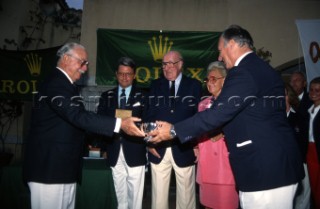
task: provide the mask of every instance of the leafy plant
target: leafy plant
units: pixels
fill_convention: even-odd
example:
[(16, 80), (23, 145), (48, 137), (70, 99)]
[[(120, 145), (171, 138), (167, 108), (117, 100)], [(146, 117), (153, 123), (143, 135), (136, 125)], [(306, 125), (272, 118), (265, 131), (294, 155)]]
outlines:
[(22, 102), (18, 100), (6, 100), (2, 99), (1, 101), (0, 99), (0, 134), (1, 146), (0, 152), (5, 152), (5, 144), (8, 133), (13, 123), (18, 117), (22, 115), (22, 110), (23, 102)]
[(266, 50), (264, 50), (264, 47), (260, 48), (255, 50), (257, 55), (265, 61), (269, 63), (270, 63), (271, 60), (270, 60), (272, 56), (272, 53), (270, 51)]
[[(30, 0), (34, 5), (33, 9), (30, 9), (28, 18), (30, 23), (27, 25), (21, 25), (19, 33), (20, 33), (20, 41), (15, 40), (6, 38), (2, 49), (6, 49), (10, 45), (15, 47), (18, 51), (23, 50), (30, 49), (30, 46), (34, 46), (38, 49), (38, 45), (46, 43), (43, 32), (44, 28), (47, 23), (52, 23), (57, 28), (61, 26), (64, 30), (68, 31), (71, 30), (72, 32), (74, 27), (81, 27), (82, 10), (76, 10), (68, 7), (68, 5), (63, 1), (60, 3), (64, 3), (63, 7), (57, 5), (56, 1), (48, 0), (44, 0), (39, 2), (38, 0)], [(80, 40), (81, 33), (76, 34), (71, 34), (71, 38), (75, 38)]]

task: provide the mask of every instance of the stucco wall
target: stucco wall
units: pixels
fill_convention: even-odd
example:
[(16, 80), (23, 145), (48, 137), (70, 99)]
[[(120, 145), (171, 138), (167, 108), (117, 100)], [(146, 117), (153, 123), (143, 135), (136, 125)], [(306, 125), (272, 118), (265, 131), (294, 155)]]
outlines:
[[(295, 19), (320, 19), (320, 0), (270, 0), (266, 1), (256, 0), (141, 0), (84, 0), (84, 6), (82, 19), (81, 38), (80, 42), (85, 45), (89, 53), (90, 69), (90, 73), (89, 84), (95, 84), (96, 54), (97, 47), (96, 30), (100, 28), (131, 29), (154, 30), (201, 31), (221, 31), (231, 24), (238, 24), (248, 29), (254, 39), (256, 48), (263, 47), (272, 52), (271, 66), (276, 67), (290, 61), (303, 56), (300, 44), (297, 28), (295, 24)], [(19, 36), (19, 25), (28, 25), (29, 17), (28, 13), (29, 9), (37, 5), (37, 0), (30, 0), (26, 1), (16, 0), (2, 0), (1, 4), (3, 9), (0, 13), (0, 21), (2, 28), (0, 35), (0, 43), (2, 48), (4, 38), (10, 38), (18, 41), (22, 39)], [(28, 49), (44, 48), (57, 46), (69, 41), (79, 41), (74, 36), (79, 32), (80, 28), (65, 30), (60, 27), (56, 27), (48, 21), (43, 30), (43, 39), (47, 42), (32, 46)], [(36, 38), (41, 36), (42, 31), (36, 31), (33, 37)]]
[(254, 39), (256, 48), (263, 47), (272, 52), (271, 66), (276, 67), (292, 60), (303, 56), (300, 44), (297, 28), (295, 24), (296, 19), (320, 19), (320, 1), (298, 0), (271, 0), (267, 1), (255, 0), (146, 0), (84, 0), (84, 8), (82, 20), (81, 43), (86, 46), (89, 53), (90, 69), (90, 83), (94, 85), (94, 79), (96, 64), (96, 29), (101, 28), (128, 29), (157, 30), (198, 31), (221, 31), (231, 24), (238, 24), (244, 27), (250, 32)]

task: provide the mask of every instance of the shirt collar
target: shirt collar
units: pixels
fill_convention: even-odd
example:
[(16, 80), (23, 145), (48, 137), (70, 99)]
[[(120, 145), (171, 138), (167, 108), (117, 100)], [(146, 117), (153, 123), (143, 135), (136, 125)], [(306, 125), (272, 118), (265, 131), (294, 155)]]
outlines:
[[(131, 91), (132, 87), (132, 85), (129, 86), (123, 89), (125, 89), (125, 93), (127, 97)], [(122, 92), (123, 86), (122, 88), (119, 84), (118, 87), (118, 94), (119, 96)]]
[(71, 83), (72, 85), (74, 83), (70, 77), (64, 70), (59, 67), (55, 67), (62, 72), (68, 79)]
[[(314, 107), (314, 103), (308, 110), (309, 113), (313, 115), (318, 113), (319, 109), (320, 109), (320, 105), (319, 105), (316, 107)], [(313, 108), (314, 110), (312, 114), (312, 112)]]
[(291, 108), (290, 106), (289, 112), (297, 113), (296, 112), (292, 107)]
[(243, 58), (250, 53), (254, 52), (252, 51), (248, 51), (250, 52), (247, 52), (240, 56), (236, 61), (234, 66), (238, 66), (238, 65)]
[(291, 106), (288, 112), (286, 112), (287, 116), (288, 118), (291, 112), (293, 113), (297, 113), (296, 112)]
[(301, 101), (304, 95), (304, 90), (298, 97), (300, 101)]
[[(178, 87), (179, 86), (182, 79), (182, 74), (181, 72), (175, 80), (175, 87)], [(169, 84), (170, 85), (170, 81)], [(169, 87), (170, 87), (171, 86), (169, 86)]]

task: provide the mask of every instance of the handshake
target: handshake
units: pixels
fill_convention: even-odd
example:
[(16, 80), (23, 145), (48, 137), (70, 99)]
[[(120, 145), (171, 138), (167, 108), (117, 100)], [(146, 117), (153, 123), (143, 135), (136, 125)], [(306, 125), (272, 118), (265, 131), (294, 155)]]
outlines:
[(160, 121), (145, 123), (141, 123), (140, 128), (135, 124), (138, 123), (142, 120), (141, 119), (134, 117), (129, 117), (127, 118), (123, 118), (121, 124), (121, 128), (126, 134), (139, 137), (144, 137), (145, 142), (153, 143), (155, 144), (160, 142), (170, 140), (174, 138), (171, 133), (171, 130), (172, 124), (168, 123), (169, 122)]

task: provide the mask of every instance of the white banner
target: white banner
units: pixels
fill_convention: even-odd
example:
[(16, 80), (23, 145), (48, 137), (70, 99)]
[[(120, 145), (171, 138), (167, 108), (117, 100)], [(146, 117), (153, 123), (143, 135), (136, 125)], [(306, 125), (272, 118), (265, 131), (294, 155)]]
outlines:
[(298, 29), (304, 56), (306, 70), (306, 74), (308, 83), (309, 84), (312, 79), (316, 77), (320, 76), (320, 19), (315, 19), (313, 20), (296, 20), (296, 24)]

